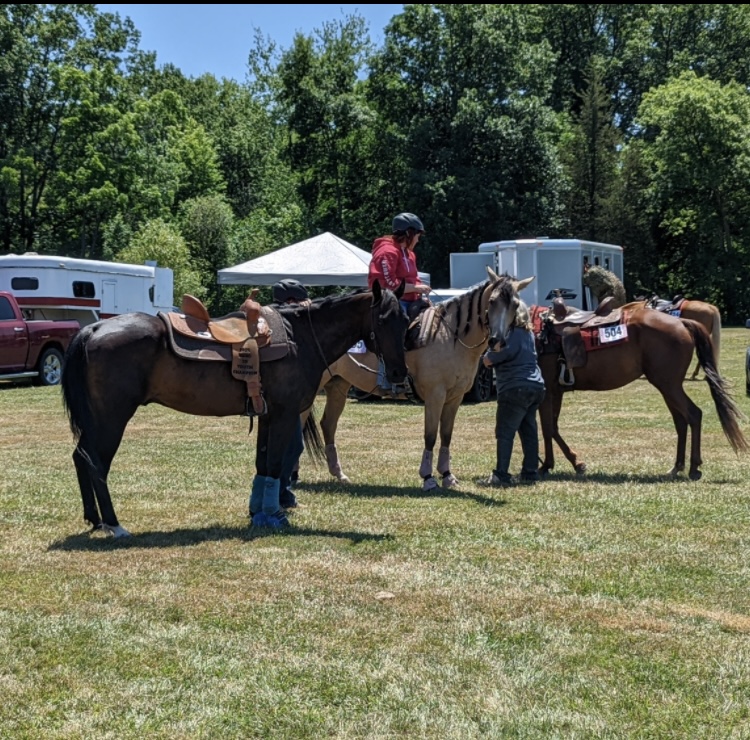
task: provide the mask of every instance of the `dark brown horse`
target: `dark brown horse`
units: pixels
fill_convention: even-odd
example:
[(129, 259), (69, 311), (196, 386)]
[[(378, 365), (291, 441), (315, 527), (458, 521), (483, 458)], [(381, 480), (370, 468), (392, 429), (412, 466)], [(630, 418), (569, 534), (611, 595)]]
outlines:
[[(628, 317), (626, 325), (627, 339), (587, 353), (585, 366), (574, 368), (574, 385), (560, 385), (559, 349), (551, 342), (540, 347), (539, 361), (548, 391), (539, 412), (544, 443), (544, 458), (539, 472), (544, 475), (554, 468), (553, 439), (578, 473), (585, 473), (586, 466), (564, 440), (558, 426), (564, 393), (571, 390), (588, 391), (605, 391), (622, 387), (644, 376), (661, 393), (672, 417), (677, 435), (677, 455), (669, 475), (675, 476), (685, 469), (687, 436), (689, 429), (691, 434), (689, 477), (693, 480), (700, 479), (702, 410), (684, 393), (683, 382), (695, 351), (704, 373), (725, 435), (735, 452), (748, 451), (748, 445), (738, 424), (743, 415), (731, 397), (717, 369), (712, 345), (706, 329), (695, 321), (677, 318), (645, 307), (643, 301), (625, 305), (622, 310)], [(490, 327), (495, 331), (499, 307), (490, 306)]]
[[(106, 479), (127, 425), (139, 406), (156, 403), (183, 413), (207, 416), (244, 415), (248, 393), (244, 382), (233, 378), (230, 363), (187, 360), (177, 355), (169, 344), (165, 322), (161, 317), (132, 312), (83, 327), (70, 346), (65, 359), (62, 381), (63, 400), (77, 444), (73, 456), (83, 503), (84, 518), (96, 529), (104, 529), (118, 538), (129, 534), (117, 521)], [(268, 411), (257, 417), (256, 479), (265, 485), (265, 495), (277, 498), (283, 453), (294, 432), (300, 413), (312, 404), (325, 368), (361, 339), (384, 360), (390, 382), (401, 384), (407, 375), (404, 346), (407, 321), (397, 300), (404, 286), (395, 294), (376, 283), (372, 292), (359, 291), (342, 296), (317, 299), (308, 306), (279, 308), (291, 348), (284, 358), (262, 363), (262, 388)]]

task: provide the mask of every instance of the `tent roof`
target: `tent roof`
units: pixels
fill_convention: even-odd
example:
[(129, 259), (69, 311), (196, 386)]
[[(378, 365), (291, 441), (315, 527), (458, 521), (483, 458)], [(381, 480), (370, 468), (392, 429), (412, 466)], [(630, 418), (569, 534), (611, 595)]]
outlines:
[(270, 285), (285, 278), (294, 278), (309, 286), (324, 286), (335, 285), (359, 287), (366, 286), (371, 254), (328, 232), (321, 234), (241, 264), (219, 270), (217, 282), (224, 285)]

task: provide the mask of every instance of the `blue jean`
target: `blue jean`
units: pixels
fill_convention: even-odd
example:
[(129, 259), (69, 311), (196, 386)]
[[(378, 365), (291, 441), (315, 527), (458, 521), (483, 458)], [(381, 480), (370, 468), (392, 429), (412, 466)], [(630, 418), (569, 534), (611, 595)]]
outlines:
[(280, 491), (291, 489), (291, 479), (304, 448), (302, 423), (300, 419), (298, 418), (294, 433), (286, 448), (282, 459), (282, 463), (280, 479)]
[(523, 454), (521, 477), (528, 479), (538, 479), (539, 449), (538, 430), (536, 414), (545, 394), (545, 388), (540, 386), (525, 385), (498, 392), (497, 402), (495, 434), (497, 445), (497, 459), (494, 473), (502, 482), (508, 482), (511, 478), (509, 470), (516, 432), (518, 433), (521, 443)]

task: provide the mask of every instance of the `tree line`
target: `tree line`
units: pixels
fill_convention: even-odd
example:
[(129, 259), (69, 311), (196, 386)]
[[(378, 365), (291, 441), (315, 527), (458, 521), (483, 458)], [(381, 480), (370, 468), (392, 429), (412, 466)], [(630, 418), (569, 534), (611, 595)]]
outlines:
[(356, 13), (295, 37), (289, 49), (281, 49), (257, 29), (248, 30), (247, 79), (192, 78), (140, 47), (140, 33), (129, 18), (99, 11), (96, 5), (5, 4), (0, 11), (0, 251), (43, 253), (140, 263), (149, 258), (175, 270), (175, 294), (194, 293), (217, 313), (237, 306), (240, 288), (217, 288), (216, 271), (328, 230), (368, 249), (398, 211), (417, 212), (428, 230), (420, 245), (420, 268), (431, 273), (433, 286), (448, 286), (450, 252), (473, 252), (481, 242), (535, 236), (574, 237), (623, 245), (627, 296), (656, 292), (665, 297), (680, 293), (718, 305), (726, 323), (742, 323), (750, 313), (750, 293), (743, 282), (750, 273), (750, 54), (750, 9), (746, 5), (588, 4), (475, 5), (409, 4), (386, 25), (381, 46), (373, 43), (365, 20)]

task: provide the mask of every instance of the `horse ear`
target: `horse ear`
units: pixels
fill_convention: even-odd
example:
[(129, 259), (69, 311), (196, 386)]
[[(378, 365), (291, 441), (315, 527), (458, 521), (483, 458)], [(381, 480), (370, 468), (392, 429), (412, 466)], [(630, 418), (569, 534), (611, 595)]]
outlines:
[(499, 277), (489, 265), (486, 266), (487, 272), (489, 277), (492, 282), (496, 282), (500, 279)]
[(375, 279), (372, 287), (373, 299), (373, 303), (375, 304), (379, 303), (382, 297), (382, 291), (381, 286), (378, 279)]
[(517, 293), (519, 293), (531, 284), (535, 278), (535, 275), (530, 277), (519, 281), (514, 281), (515, 285), (515, 289)]
[(406, 282), (405, 280), (402, 280), (399, 286), (395, 292), (396, 298), (401, 299), (404, 294)]

